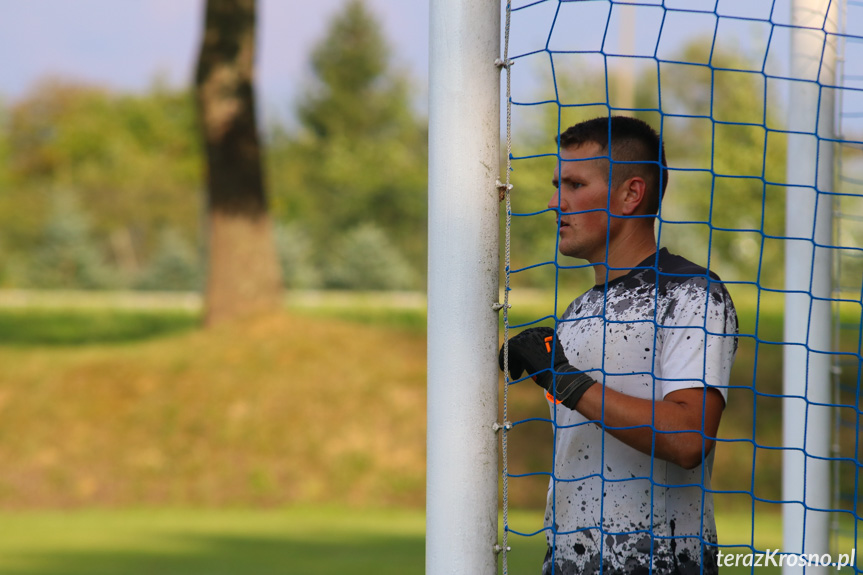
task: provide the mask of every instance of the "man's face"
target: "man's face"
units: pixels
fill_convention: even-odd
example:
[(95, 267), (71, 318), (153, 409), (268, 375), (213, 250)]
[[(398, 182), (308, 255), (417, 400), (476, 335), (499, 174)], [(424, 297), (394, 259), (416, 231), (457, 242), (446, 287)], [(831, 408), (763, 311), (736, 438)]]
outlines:
[(599, 145), (594, 143), (589, 143), (560, 150), (561, 161), (555, 171), (553, 182), (555, 189), (547, 207), (558, 210), (557, 220), (559, 231), (559, 250), (561, 254), (586, 260), (591, 263), (605, 262), (607, 258), (607, 243), (609, 239), (609, 213), (619, 213), (619, 206), (615, 205), (615, 194), (609, 195), (608, 174), (608, 161), (603, 159), (583, 160), (604, 155)]

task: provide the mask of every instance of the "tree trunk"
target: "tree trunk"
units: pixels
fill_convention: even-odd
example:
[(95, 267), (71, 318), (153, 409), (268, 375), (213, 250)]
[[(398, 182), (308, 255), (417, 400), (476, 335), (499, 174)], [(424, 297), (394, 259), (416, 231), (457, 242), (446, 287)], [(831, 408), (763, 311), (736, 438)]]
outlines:
[(207, 171), (207, 204), (208, 270), (205, 300), (205, 324), (210, 325), (278, 309), (282, 296), (282, 280), (264, 188), (260, 143), (257, 129), (253, 86), (256, 26), (256, 0), (207, 0), (204, 33), (196, 74), (196, 96), (206, 151)]

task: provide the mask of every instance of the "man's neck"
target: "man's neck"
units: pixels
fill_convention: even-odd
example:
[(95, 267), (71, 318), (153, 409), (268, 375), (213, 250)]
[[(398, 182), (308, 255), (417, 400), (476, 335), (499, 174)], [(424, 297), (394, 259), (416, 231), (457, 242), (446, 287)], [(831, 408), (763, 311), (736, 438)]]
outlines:
[(632, 236), (619, 238), (609, 246), (607, 257), (602, 261), (594, 264), (595, 282), (597, 286), (626, 275), (635, 267), (657, 251), (656, 237), (651, 234), (636, 234)]

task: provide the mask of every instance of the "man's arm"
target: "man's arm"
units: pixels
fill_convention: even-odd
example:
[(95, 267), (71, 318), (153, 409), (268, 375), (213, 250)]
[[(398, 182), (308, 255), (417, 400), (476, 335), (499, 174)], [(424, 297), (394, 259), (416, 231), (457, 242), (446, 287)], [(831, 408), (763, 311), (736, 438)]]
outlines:
[(610, 434), (633, 448), (688, 469), (694, 468), (701, 464), (714, 447), (725, 402), (722, 391), (715, 385), (727, 385), (736, 349), (737, 319), (730, 297), (722, 286), (697, 276), (684, 281), (674, 294), (673, 312), (658, 318), (662, 331), (662, 345), (655, 351), (655, 361), (662, 376), (663, 399), (656, 400), (635, 398), (599, 385), (590, 387), (574, 408)]
[[(630, 396), (606, 387), (569, 363), (554, 330), (545, 327), (529, 328), (509, 340), (509, 366), (505, 365), (503, 347), (499, 356), (500, 368), (508, 370), (512, 378), (517, 379), (525, 371), (559, 403), (566, 407), (577, 411), (615, 437), (635, 449), (689, 469), (698, 467), (713, 447), (724, 405), (724, 398), (718, 389), (702, 386), (678, 389), (667, 393), (663, 399), (657, 401)], [(682, 330), (675, 335), (683, 337), (688, 330)]]
[(673, 391), (662, 400), (656, 401), (629, 396), (601, 385), (592, 385), (584, 394), (575, 406), (576, 410), (619, 440), (640, 451), (689, 469), (697, 467), (711, 451), (714, 445), (724, 405), (722, 394), (716, 388), (692, 388)]

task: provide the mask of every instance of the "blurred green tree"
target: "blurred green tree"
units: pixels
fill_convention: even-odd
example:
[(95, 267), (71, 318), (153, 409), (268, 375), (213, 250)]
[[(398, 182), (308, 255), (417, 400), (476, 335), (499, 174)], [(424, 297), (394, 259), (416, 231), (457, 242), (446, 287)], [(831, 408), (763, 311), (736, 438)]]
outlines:
[(282, 299), (282, 278), (267, 202), (255, 105), (254, 72), (256, 28), (256, 0), (207, 0), (203, 38), (196, 73), (196, 94), (207, 162), (208, 266), (205, 300), (205, 323), (214, 325), (246, 316), (279, 309)]
[[(403, 260), (413, 270), (388, 287), (405, 287), (404, 277), (413, 277), (410, 287), (418, 287), (425, 267), (426, 228), (427, 128), (412, 108), (410, 83), (407, 75), (392, 66), (390, 52), (379, 24), (361, 0), (350, 0), (331, 22), (325, 35), (313, 50), (311, 61), (312, 78), (305, 89), (297, 107), (298, 128), (294, 131), (281, 128), (272, 131), (269, 162), (277, 217), (311, 239), (315, 251), (314, 260), (320, 268), (339, 259), (326, 257), (328, 253), (341, 249), (342, 238), (354, 232), (360, 237), (369, 238), (367, 223), (372, 223), (395, 258)], [(342, 277), (322, 270), (318, 277), (324, 286), (347, 287), (343, 278), (331, 283), (327, 278)], [(293, 282), (289, 269), (288, 282)]]
[(165, 228), (160, 235), (157, 251), (149, 264), (144, 270), (135, 287), (146, 290), (193, 291), (200, 291), (202, 287), (202, 268), (200, 254), (175, 228)]
[(279, 224), (276, 229), (276, 241), (282, 270), (288, 289), (314, 289), (323, 286), (322, 267), (316, 258), (316, 250), (309, 229), (297, 220), (286, 224)]
[(783, 132), (782, 107), (776, 88), (761, 72), (762, 62), (748, 59), (745, 54), (731, 50), (717, 51), (708, 42), (698, 41), (685, 46), (675, 61), (688, 63), (660, 63), (658, 80), (654, 70), (639, 78), (638, 107), (660, 109), (663, 113), (662, 128), (670, 167), (668, 200), (663, 207), (662, 242), (686, 252), (701, 251), (693, 256), (706, 263), (727, 281), (759, 281), (762, 287), (781, 288), (784, 267), (783, 242), (771, 238), (784, 235), (786, 154), (787, 138)]
[(7, 161), (2, 163), (0, 178), (6, 178), (0, 196), (0, 237), (6, 255), (21, 256), (39, 242), (57, 193), (73, 194), (78, 200), (79, 208), (88, 217), (92, 239), (103, 259), (117, 267), (120, 281), (133, 282), (157, 248), (158, 230), (170, 226), (192, 243), (199, 243), (200, 211), (200, 153), (192, 97), (187, 91), (170, 90), (157, 81), (148, 93), (138, 95), (118, 94), (99, 88), (55, 80), (46, 80), (9, 108), (6, 120), (0, 124), (0, 155), (5, 144)]
[(20, 283), (26, 286), (53, 289), (96, 289), (113, 287), (114, 279), (111, 269), (106, 265), (97, 245), (92, 239), (90, 221), (80, 208), (77, 199), (71, 193), (61, 192), (52, 195), (49, 216), (42, 230), (42, 235), (27, 259), (27, 266), (20, 270), (24, 277), (19, 279)]
[[(9, 190), (11, 182), (9, 171), (9, 160), (10, 152), (8, 140), (8, 115), (5, 103), (0, 97), (0, 190)], [(8, 275), (9, 257), (8, 243), (1, 233), (0, 236), (0, 285), (4, 284)], [(0, 212), (7, 206), (11, 208), (14, 204), (8, 203), (8, 194), (0, 193)], [(0, 217), (0, 222), (2, 222), (2, 217)], [(0, 223), (0, 228), (2, 228), (2, 223)]]
[(375, 224), (368, 222), (355, 227), (339, 238), (333, 250), (328, 255), (327, 284), (335, 288), (375, 290), (396, 289), (409, 289), (417, 285), (416, 272), (398, 249)]
[(0, 189), (7, 189), (10, 182), (9, 166), (10, 148), (8, 138), (8, 114), (6, 104), (0, 97)]

